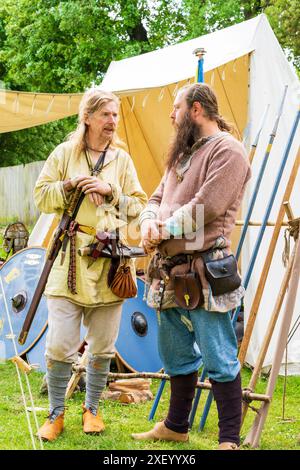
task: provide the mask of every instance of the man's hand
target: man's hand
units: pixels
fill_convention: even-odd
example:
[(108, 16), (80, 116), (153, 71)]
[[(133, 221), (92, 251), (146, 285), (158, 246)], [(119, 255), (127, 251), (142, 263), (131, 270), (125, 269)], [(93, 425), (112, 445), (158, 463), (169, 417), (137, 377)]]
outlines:
[(105, 196), (111, 196), (112, 194), (111, 186), (107, 183), (100, 180), (94, 176), (89, 176), (87, 177), (78, 177), (77, 186), (78, 188), (82, 188), (82, 191), (89, 196), (90, 201), (94, 203), (97, 207), (103, 204)]
[(82, 188), (82, 190), (85, 194), (96, 193), (100, 194), (102, 196), (111, 196), (112, 194), (112, 190), (110, 185), (98, 179), (97, 177), (93, 176), (89, 176), (79, 181), (77, 186), (78, 188)]
[(64, 181), (63, 182), (63, 187), (65, 192), (68, 193), (72, 191), (75, 189), (80, 180), (80, 178), (85, 178), (82, 176), (75, 176), (77, 177), (70, 178)]
[(147, 219), (145, 220), (144, 220), (141, 226), (141, 236), (142, 240), (141, 241), (143, 247), (146, 253), (150, 253), (154, 251), (156, 247), (159, 243), (160, 242), (159, 237), (159, 220)]
[(168, 239), (170, 234), (164, 227), (165, 223), (157, 219), (147, 219), (142, 222), (141, 231), (142, 245), (146, 253), (150, 253), (154, 251), (159, 244), (160, 244), (163, 239)]
[(87, 178), (86, 176), (82, 175), (78, 175), (63, 182), (63, 186), (65, 191), (67, 192), (71, 192), (72, 190), (76, 188), (79, 183)]
[(63, 182), (64, 190), (67, 192), (69, 192), (76, 188), (82, 188), (83, 192), (88, 195), (91, 202), (98, 206), (102, 205), (104, 201), (104, 196), (111, 194), (111, 189), (110, 185), (99, 180), (95, 177), (89, 176), (79, 175)]
[(94, 193), (89, 193), (88, 196), (91, 202), (95, 204), (97, 207), (102, 205), (104, 201), (104, 197), (97, 193), (92, 192)]

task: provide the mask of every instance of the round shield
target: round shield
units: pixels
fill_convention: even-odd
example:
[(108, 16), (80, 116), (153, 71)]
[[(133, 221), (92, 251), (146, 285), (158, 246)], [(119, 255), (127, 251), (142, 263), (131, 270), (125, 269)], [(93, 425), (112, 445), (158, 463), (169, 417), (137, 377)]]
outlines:
[(122, 363), (130, 370), (134, 372), (158, 372), (163, 366), (159, 356), (157, 343), (158, 329), (157, 319), (155, 310), (151, 308), (143, 301), (144, 287), (144, 280), (137, 278), (138, 294), (136, 298), (127, 299), (123, 304), (122, 315), (119, 334), (116, 344), (116, 349), (117, 355)]
[[(28, 363), (36, 366), (39, 372), (46, 372), (45, 348), (46, 346), (46, 337), (48, 329), (47, 327), (42, 335), (30, 350), (27, 352), (26, 357)], [(86, 328), (81, 324), (80, 334), (80, 338), (83, 344), (86, 333)]]
[[(46, 297), (42, 297), (25, 343), (21, 346), (18, 342), (18, 337), (21, 330), (44, 265), (46, 250), (41, 247), (31, 247), (18, 252), (7, 260), (2, 266), (0, 270), (4, 292), (3, 291), (0, 283), (0, 339), (3, 343), (4, 355), (3, 359), (10, 359), (16, 355), (12, 338), (14, 337), (18, 355), (22, 355), (32, 347), (38, 340), (43, 333), (47, 325), (47, 314)], [(8, 315), (12, 326), (12, 332), (9, 324)]]

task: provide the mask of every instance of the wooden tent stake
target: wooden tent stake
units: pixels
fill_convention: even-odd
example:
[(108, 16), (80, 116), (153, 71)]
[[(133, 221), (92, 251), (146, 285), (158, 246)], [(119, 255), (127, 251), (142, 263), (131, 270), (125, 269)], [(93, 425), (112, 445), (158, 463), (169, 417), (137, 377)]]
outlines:
[(15, 356), (10, 360), (17, 365), (19, 370), (24, 373), (28, 375), (32, 370), (32, 367), (19, 356)]
[[(69, 399), (72, 395), (80, 379), (82, 373), (79, 369), (74, 371), (68, 384), (65, 396), (66, 399)], [(88, 360), (88, 353), (87, 348), (86, 348), (80, 359), (79, 363), (81, 367), (84, 366), (84, 368), (87, 364)]]

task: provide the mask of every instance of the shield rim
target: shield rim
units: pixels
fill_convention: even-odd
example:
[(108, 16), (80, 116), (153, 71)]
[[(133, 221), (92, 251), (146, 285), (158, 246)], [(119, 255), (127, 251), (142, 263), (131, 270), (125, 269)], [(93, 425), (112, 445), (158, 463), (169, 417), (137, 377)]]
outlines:
[[(24, 251), (28, 251), (28, 250), (33, 248), (37, 248), (41, 249), (45, 251), (45, 255), (47, 255), (47, 250), (45, 247), (38, 245), (32, 245), (32, 246), (24, 248), (25, 249), (20, 250), (9, 257), (0, 267), (0, 275), (2, 269), (12, 258), (16, 256), (20, 253)], [(37, 342), (41, 337), (45, 331), (48, 325), (48, 320), (46, 320), (46, 321), (37, 337), (36, 338), (27, 348), (18, 355), (22, 356), (28, 352)], [(12, 356), (7, 358), (6, 357), (5, 361), (9, 361), (15, 357), (15, 355)]]

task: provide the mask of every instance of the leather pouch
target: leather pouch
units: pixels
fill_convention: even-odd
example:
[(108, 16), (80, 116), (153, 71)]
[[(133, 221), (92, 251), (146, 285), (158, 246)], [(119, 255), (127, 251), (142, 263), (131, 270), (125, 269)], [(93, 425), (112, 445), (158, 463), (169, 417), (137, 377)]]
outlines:
[(130, 266), (126, 266), (126, 264), (122, 264), (118, 269), (114, 277), (110, 287), (113, 293), (117, 296), (121, 298), (131, 298), (136, 296), (137, 292), (137, 288), (132, 276)]
[(212, 292), (214, 296), (222, 295), (226, 293), (231, 292), (240, 287), (241, 283), (241, 278), (238, 272), (237, 262), (234, 255), (232, 254), (221, 259), (211, 260), (209, 259), (208, 255), (201, 254), (202, 258), (204, 262), (205, 270), (205, 275), (207, 280), (210, 285)]
[(196, 272), (190, 272), (185, 274), (175, 274), (173, 280), (174, 284), (174, 288), (175, 300), (179, 307), (183, 308), (187, 310), (191, 310), (195, 309), (200, 306), (204, 303), (204, 299), (201, 282), (199, 277)]

